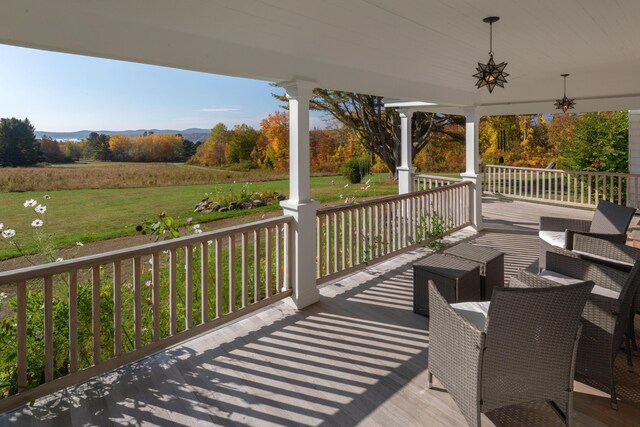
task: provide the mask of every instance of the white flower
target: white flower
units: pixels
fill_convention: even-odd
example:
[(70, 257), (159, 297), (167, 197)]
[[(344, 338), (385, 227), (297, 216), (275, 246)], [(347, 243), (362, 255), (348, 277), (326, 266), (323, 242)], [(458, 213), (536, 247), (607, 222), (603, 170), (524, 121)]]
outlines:
[(2, 301), (6, 299), (7, 299), (8, 295), (4, 292), (0, 292), (0, 301)]
[(202, 230), (198, 229), (194, 229), (194, 233), (197, 234), (203, 233), (202, 232)]
[(78, 241), (78, 242), (75, 243), (75, 245), (81, 247), (85, 245), (83, 243)]
[(44, 214), (46, 211), (47, 207), (39, 204), (35, 209), (36, 212), (40, 214)]
[(37, 201), (33, 199), (29, 199), (25, 201), (23, 205), (25, 207), (33, 207), (37, 205)]
[(9, 228), (2, 231), (2, 237), (5, 238), (11, 238), (15, 236), (15, 234), (16, 234), (14, 229), (9, 229)]
[(208, 240), (207, 243), (208, 245), (212, 245), (213, 244), (213, 240)]
[(343, 197), (342, 193), (341, 195), (340, 193), (339, 198), (342, 199)]
[(200, 229), (201, 225), (200, 227), (200, 224), (196, 224), (192, 226), (194, 230), (196, 230)]
[(39, 219), (35, 219), (37, 220), (32, 221), (31, 225), (33, 226), (31, 227), (41, 227), (43, 225), (43, 221)]
[(61, 257), (58, 257), (56, 260), (56, 262), (61, 262), (65, 260)]
[(38, 331), (36, 331), (36, 337), (38, 340), (42, 340), (43, 339), (43, 335), (42, 332)]

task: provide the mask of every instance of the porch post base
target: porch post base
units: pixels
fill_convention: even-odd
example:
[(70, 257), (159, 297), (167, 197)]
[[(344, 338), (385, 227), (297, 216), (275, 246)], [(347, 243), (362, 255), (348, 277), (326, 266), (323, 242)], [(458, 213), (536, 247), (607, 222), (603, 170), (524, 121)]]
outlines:
[(482, 191), (483, 173), (470, 173), (466, 172), (461, 174), (461, 180), (471, 182), (473, 185), (470, 194), (471, 218), (472, 226), (478, 231), (484, 230), (484, 225), (482, 217)]
[(399, 194), (406, 194), (410, 193), (414, 191), (414, 176), (416, 169), (415, 167), (400, 166), (396, 168), (398, 178)]
[(315, 230), (316, 214), (319, 203), (313, 200), (303, 201), (285, 200), (280, 203), (285, 215), (289, 215), (293, 217), (292, 229), (293, 233), (291, 250), (292, 255), (291, 270), (291, 281), (293, 289), (292, 301), (297, 309), (301, 309), (319, 301), (319, 293), (316, 283), (316, 234)]

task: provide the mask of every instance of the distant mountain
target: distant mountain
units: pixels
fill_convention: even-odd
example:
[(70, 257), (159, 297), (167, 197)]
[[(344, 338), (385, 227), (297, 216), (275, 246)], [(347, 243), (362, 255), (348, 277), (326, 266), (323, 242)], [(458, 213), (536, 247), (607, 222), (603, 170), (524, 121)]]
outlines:
[[(143, 135), (146, 132), (152, 132), (155, 134), (180, 134), (186, 139), (193, 141), (205, 141), (208, 137), (210, 133), (210, 129), (194, 128), (191, 128), (183, 130), (161, 129), (149, 129), (127, 130), (120, 131), (100, 130), (94, 131), (99, 134), (114, 135), (137, 136)], [(72, 132), (52, 132), (35, 130), (35, 134), (38, 139), (45, 135), (53, 139), (60, 140), (81, 140), (87, 138), (92, 131), (93, 130), (83, 130)]]

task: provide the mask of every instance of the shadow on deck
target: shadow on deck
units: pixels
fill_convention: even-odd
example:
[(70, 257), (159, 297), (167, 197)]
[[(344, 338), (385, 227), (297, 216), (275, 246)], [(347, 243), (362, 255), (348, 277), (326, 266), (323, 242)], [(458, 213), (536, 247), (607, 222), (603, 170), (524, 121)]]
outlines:
[[(93, 425), (147, 423), (157, 425), (356, 425), (438, 425), (465, 426), (466, 422), (445, 390), (425, 388), (428, 351), (428, 319), (412, 312), (412, 263), (429, 253), (421, 248), (322, 287), (320, 302), (299, 312), (282, 302), (240, 321), (83, 384), (56, 394), (0, 418), (0, 424), (15, 423), (30, 425)], [(487, 230), (478, 235), (466, 229), (449, 238), (450, 243), (465, 241), (498, 248), (505, 252), (506, 277), (537, 260), (537, 216), (548, 213), (590, 217), (590, 212), (548, 207), (518, 202), (488, 200), (485, 204)], [(610, 409), (607, 395), (580, 384), (575, 397), (576, 424), (581, 426), (632, 425), (640, 418), (640, 381), (637, 374), (628, 373), (623, 357), (619, 364), (621, 404), (618, 413)], [(507, 408), (482, 417), (485, 425), (562, 425), (549, 405), (533, 404)]]

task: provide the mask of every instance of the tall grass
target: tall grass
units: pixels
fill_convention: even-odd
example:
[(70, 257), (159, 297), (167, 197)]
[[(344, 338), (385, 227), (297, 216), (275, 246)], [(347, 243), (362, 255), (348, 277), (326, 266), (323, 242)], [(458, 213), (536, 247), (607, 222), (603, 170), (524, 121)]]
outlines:
[(41, 190), (45, 191), (75, 189), (125, 188), (220, 183), (238, 181), (263, 181), (275, 179), (284, 179), (289, 176), (269, 171), (248, 171), (242, 172), (226, 170), (205, 168), (173, 164), (123, 163), (113, 162), (96, 162), (92, 163), (49, 167), (5, 168), (0, 168), (0, 192), (19, 192)]

